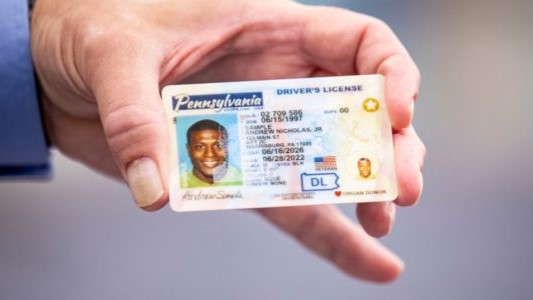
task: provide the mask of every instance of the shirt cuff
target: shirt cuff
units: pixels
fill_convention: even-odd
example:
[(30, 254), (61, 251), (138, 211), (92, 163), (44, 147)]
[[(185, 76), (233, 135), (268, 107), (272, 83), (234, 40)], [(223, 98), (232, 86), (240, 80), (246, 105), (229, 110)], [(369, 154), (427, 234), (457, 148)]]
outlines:
[(0, 30), (3, 34), (0, 40), (1, 57), (0, 62), (0, 119), (0, 178), (48, 178), (50, 174), (50, 155), (41, 120), (36, 84), (30, 53), (30, 46), (28, 5), (25, 1), (11, 0), (0, 0)]

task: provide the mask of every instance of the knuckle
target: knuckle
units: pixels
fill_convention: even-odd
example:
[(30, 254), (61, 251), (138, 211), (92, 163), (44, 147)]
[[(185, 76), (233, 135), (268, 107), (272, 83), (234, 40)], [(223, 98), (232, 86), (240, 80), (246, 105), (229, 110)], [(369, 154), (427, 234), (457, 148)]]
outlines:
[(369, 25), (374, 29), (377, 31), (388, 31), (392, 32), (392, 30), (388, 24), (384, 21), (378, 18), (370, 16), (368, 16), (369, 20)]
[(110, 112), (102, 121), (106, 138), (110, 149), (112, 153), (121, 165), (124, 166), (135, 159), (142, 156), (150, 156), (157, 151), (156, 147), (164, 140), (164, 119), (159, 112), (154, 111), (141, 106), (131, 104), (118, 107)]
[(424, 160), (427, 154), (427, 148), (425, 144), (420, 140), (419, 139), (419, 144), (421, 155), (422, 162)]
[(79, 24), (75, 40), (78, 47), (87, 59), (93, 61), (101, 60), (110, 48), (120, 49), (115, 46), (119, 40), (118, 35), (114, 34), (115, 31), (111, 29), (105, 29), (102, 24), (95, 23), (89, 20), (90, 21), (84, 21)]
[(410, 126), (409, 130), (411, 131), (414, 136), (415, 140), (415, 146), (419, 149), (420, 157), (422, 161), (425, 159), (427, 152), (427, 148), (426, 146), (417, 133), (414, 128), (415, 127)]
[(421, 72), (419, 68), (414, 62), (414, 61), (412, 62), (415, 76), (416, 80), (418, 85), (420, 85), (422, 76)]
[(117, 20), (110, 20), (108, 16), (104, 16), (100, 19), (95, 19), (84, 16), (79, 18), (76, 22), (72, 24), (73, 32), (74, 48), (78, 50), (80, 62), (80, 65), (97, 66), (108, 63), (110, 58), (122, 57), (126, 54), (138, 48), (141, 39), (135, 37), (132, 31), (124, 30), (125, 22), (120, 22)]

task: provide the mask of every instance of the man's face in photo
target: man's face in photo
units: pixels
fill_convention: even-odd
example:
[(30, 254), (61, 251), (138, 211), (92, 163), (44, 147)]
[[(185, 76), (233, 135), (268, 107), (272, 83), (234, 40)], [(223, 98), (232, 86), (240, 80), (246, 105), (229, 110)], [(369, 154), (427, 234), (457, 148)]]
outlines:
[(358, 162), (358, 166), (359, 172), (361, 177), (366, 178), (370, 177), (371, 173), (371, 162), (368, 160), (359, 160)]
[(190, 140), (188, 141), (187, 148), (190, 159), (193, 166), (193, 174), (199, 179), (208, 183), (213, 183), (213, 178), (216, 168), (222, 165), (226, 159), (226, 146), (225, 142), (226, 138), (219, 130), (206, 129), (206, 130), (193, 131), (190, 136)]

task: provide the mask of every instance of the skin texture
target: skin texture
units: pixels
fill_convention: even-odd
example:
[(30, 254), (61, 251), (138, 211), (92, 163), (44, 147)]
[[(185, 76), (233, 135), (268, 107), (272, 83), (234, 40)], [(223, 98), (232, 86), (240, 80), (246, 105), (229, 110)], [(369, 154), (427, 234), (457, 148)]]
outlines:
[(197, 178), (206, 183), (213, 184), (214, 182), (213, 176), (216, 168), (222, 165), (226, 160), (226, 155), (225, 150), (221, 142), (221, 137), (219, 131), (215, 130), (203, 130), (199, 131), (193, 131), (191, 134), (191, 139), (187, 145), (187, 149), (193, 168), (193, 173)]
[[(342, 9), (306, 6), (288, 1), (223, 0), (219, 1), (195, 0), (130, 1), (108, 0), (38, 0), (32, 15), (32, 54), (43, 91), (42, 103), (47, 132), (53, 145), (67, 155), (105, 174), (124, 179), (136, 197), (141, 195), (144, 200), (142, 207), (147, 210), (159, 209), (168, 202), (168, 173), (169, 141), (159, 89), (168, 84), (290, 78), (320, 76), (379, 73), (385, 76), (385, 96), (392, 125), (399, 193), (398, 199), (393, 203), (369, 203), (357, 205), (357, 214), (361, 225), (356, 225), (333, 206), (319, 206), (260, 209), (259, 214), (349, 275), (377, 282), (385, 282), (396, 278), (403, 268), (402, 261), (373, 238), (387, 234), (391, 229), (397, 205), (406, 206), (415, 204), (419, 199), (422, 187), (422, 166), (426, 150), (411, 125), (413, 106), (419, 88), (419, 72), (405, 49), (387, 25), (374, 18)], [(146, 170), (155, 175), (144, 181), (143, 177)]]

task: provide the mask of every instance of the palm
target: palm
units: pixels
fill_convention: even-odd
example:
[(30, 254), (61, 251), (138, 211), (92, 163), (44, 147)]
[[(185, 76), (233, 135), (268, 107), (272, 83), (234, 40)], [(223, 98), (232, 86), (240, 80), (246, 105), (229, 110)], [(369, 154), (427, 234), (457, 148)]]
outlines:
[[(70, 6), (69, 1), (43, 0), (37, 2), (32, 21), (32, 49), (37, 71), (44, 89), (43, 104), (48, 132), (52, 142), (66, 154), (101, 172), (117, 177), (127, 177), (128, 166), (139, 159), (147, 157), (155, 161), (162, 184), (168, 183), (168, 137), (165, 119), (160, 99), (160, 89), (167, 84), (273, 79), (346, 74), (380, 73), (386, 76), (385, 93), (388, 109), (395, 132), (394, 138), (399, 189), (398, 204), (407, 205), (416, 202), (422, 186), (420, 168), (424, 155), (424, 147), (410, 126), (412, 103), (418, 88), (418, 70), (403, 47), (386, 25), (369, 17), (343, 10), (328, 8), (312, 8), (282, 0), (263, 3), (253, 0), (176, 0), (127, 3), (116, 0), (105, 1), (87, 0)], [(388, 280), (394, 278), (401, 268), (399, 262), (387, 251), (334, 208), (313, 206), (305, 207), (259, 210), (262, 215), (319, 254), (331, 260), (340, 268), (353, 275), (374, 280)], [(395, 207), (369, 204), (358, 206), (358, 216), (367, 231), (376, 237), (387, 233), (392, 222)], [(157, 194), (150, 206), (142, 206), (150, 210), (162, 207), (168, 199), (168, 194)], [(67, 19), (82, 15), (92, 22), (80, 26)], [(58, 31), (54, 27), (58, 21), (64, 27)], [(129, 183), (135, 197), (136, 185)], [(71, 37), (68, 44), (59, 38)], [(62, 37), (53, 33), (61, 32)]]
[(327, 74), (316, 65), (303, 59), (298, 52), (297, 45), (294, 45), (294, 53), (279, 53), (275, 47), (262, 52), (244, 55), (233, 55), (219, 59), (203, 69), (183, 79), (180, 82), (194, 83), (199, 82), (219, 82), (232, 81), (255, 80), (277, 79), (290, 78), (300, 78), (312, 76), (316, 74)]

